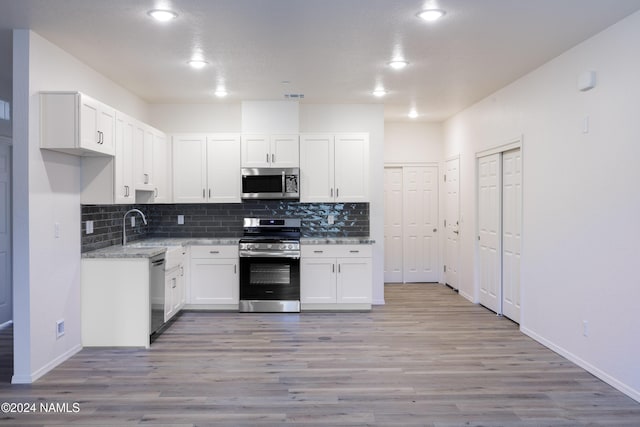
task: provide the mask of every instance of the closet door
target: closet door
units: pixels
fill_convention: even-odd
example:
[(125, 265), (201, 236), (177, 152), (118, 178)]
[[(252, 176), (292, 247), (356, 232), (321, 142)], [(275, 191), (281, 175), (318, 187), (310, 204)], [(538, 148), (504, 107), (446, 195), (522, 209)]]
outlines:
[(478, 158), (478, 221), (479, 231), (479, 275), (480, 303), (498, 314), (502, 314), (501, 275), (501, 189), (500, 181), (501, 173), (501, 153)]
[(385, 208), (384, 215), (384, 279), (385, 283), (399, 283), (403, 282), (403, 244), (402, 223), (403, 212), (402, 208), (403, 202), (403, 172), (402, 167), (386, 167), (384, 171), (384, 204)]
[(502, 302), (503, 314), (518, 323), (520, 322), (520, 276), (522, 200), (522, 158), (520, 148), (503, 153), (502, 158), (503, 181), (502, 188)]
[(437, 167), (405, 167), (403, 172), (403, 186), (404, 190), (403, 203), (403, 226), (404, 248), (403, 254), (404, 268), (404, 282), (437, 282), (439, 278), (438, 263), (438, 244), (437, 240), (438, 208), (438, 190), (437, 183), (438, 174)]

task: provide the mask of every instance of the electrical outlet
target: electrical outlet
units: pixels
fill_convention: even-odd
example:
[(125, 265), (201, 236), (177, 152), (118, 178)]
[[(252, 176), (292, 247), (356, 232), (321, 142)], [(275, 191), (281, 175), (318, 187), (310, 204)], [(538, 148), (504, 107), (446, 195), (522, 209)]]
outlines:
[(55, 224), (54, 222), (54, 237), (56, 238), (60, 238), (60, 224), (56, 222)]
[(136, 225), (136, 221), (134, 216), (131, 216), (130, 219), (130, 223), (131, 227), (135, 227)]
[(334, 215), (328, 215), (328, 216), (327, 220), (329, 225), (333, 225), (335, 221), (335, 219)]
[(584, 337), (588, 337), (589, 333), (589, 325), (587, 320), (583, 320), (583, 335)]
[(94, 226), (93, 221), (86, 221), (86, 234), (93, 234), (94, 230)]
[(178, 215), (177, 221), (179, 225), (184, 225), (184, 215)]
[(56, 338), (58, 339), (62, 337), (65, 333), (65, 324), (64, 319), (63, 319), (56, 321)]

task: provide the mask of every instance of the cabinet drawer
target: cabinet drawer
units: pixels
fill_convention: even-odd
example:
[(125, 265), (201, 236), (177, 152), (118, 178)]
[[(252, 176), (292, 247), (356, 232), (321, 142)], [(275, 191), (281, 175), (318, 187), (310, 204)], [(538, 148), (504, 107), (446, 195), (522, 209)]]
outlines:
[(200, 245), (191, 246), (191, 258), (238, 258), (238, 245), (222, 245), (218, 246)]
[(338, 258), (361, 257), (372, 257), (371, 245), (301, 245), (301, 255), (303, 258), (308, 257), (329, 257)]

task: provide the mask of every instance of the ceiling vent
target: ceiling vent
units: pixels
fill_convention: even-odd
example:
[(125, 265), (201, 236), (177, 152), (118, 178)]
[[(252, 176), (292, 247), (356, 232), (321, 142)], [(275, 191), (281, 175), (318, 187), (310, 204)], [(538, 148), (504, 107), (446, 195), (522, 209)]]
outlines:
[(287, 99), (302, 99), (304, 98), (304, 94), (296, 94), (293, 93), (289, 94), (284, 94), (284, 98)]

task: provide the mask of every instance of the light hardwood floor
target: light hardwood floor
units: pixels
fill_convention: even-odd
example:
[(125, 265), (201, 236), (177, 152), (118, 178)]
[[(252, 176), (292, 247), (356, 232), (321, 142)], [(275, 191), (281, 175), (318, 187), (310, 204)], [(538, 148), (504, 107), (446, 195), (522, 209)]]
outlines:
[(443, 285), (422, 284), (386, 286), (386, 305), (367, 313), (319, 313), (287, 314), (185, 313), (153, 344), (152, 349), (85, 349), (32, 385), (0, 385), (0, 402), (79, 402), (80, 413), (0, 414), (0, 424), (41, 426), (46, 425), (248, 426), (311, 425), (353, 426), (378, 425), (426, 426), (640, 426), (640, 405), (570, 362), (518, 332), (517, 325), (465, 300)]

